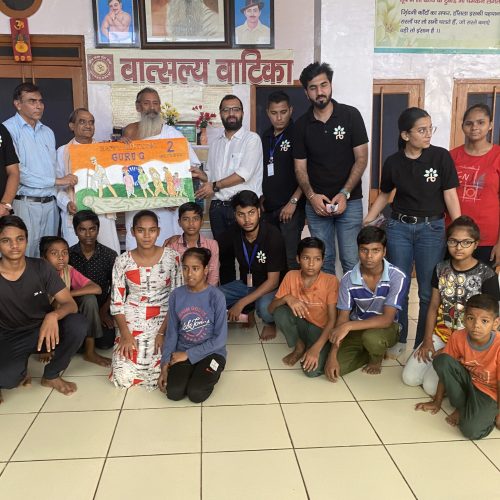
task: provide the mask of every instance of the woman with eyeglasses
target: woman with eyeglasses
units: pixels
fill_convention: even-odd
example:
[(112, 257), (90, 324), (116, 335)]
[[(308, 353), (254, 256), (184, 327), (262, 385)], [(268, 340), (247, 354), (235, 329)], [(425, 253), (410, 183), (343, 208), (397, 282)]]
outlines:
[(492, 130), (493, 120), (491, 109), (485, 104), (480, 103), (469, 107), (463, 117), (462, 127), (465, 137), (465, 144), (452, 150), (450, 154), (455, 163), (460, 182), (457, 192), (462, 213), (470, 216), (477, 222), (481, 231), (481, 240), (475, 254), (477, 258), (495, 267), (500, 264), (500, 146), (489, 142), (488, 137)]
[(466, 303), (471, 296), (481, 293), (483, 283), (494, 275), (494, 271), (486, 264), (477, 260), (473, 255), (480, 239), (480, 231), (478, 226), (469, 216), (460, 216), (446, 230), (448, 252), (450, 257), (437, 264), (433, 273), (431, 283), (432, 291), (425, 328), (425, 333), (423, 341), (406, 363), (402, 376), (404, 383), (411, 386), (423, 385), (424, 391), (431, 396), (435, 396), (439, 378), (432, 365), (433, 358), (440, 353), (454, 332), (465, 328), (464, 315)]
[[(368, 224), (377, 218), (379, 214), (385, 207), (394, 193), (391, 216), (387, 224), (387, 252), (389, 261), (410, 277), (414, 264), (418, 283), (419, 309), (415, 347), (423, 341), (428, 306), (431, 296), (431, 277), (436, 264), (442, 260), (445, 248), (445, 235), (444, 212), (448, 212), (452, 221), (460, 216), (460, 207), (456, 190), (459, 183), (455, 167), (447, 149), (431, 145), (431, 138), (436, 129), (428, 113), (422, 109), (413, 107), (405, 110), (398, 119), (399, 137), (399, 151), (388, 157), (384, 163), (379, 194), (364, 220), (364, 224)], [(395, 358), (405, 351), (408, 331), (408, 298), (399, 315), (401, 327), (399, 342), (386, 352), (388, 357)]]

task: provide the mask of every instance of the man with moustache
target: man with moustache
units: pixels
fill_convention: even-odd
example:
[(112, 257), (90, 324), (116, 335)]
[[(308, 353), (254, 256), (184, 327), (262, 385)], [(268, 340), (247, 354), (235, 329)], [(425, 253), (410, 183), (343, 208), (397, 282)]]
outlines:
[(260, 197), (262, 193), (262, 148), (260, 137), (255, 133), (247, 130), (242, 126), (243, 116), (243, 105), (240, 99), (234, 95), (225, 95), (221, 101), (219, 108), (222, 123), (224, 127), (224, 133), (211, 144), (205, 171), (196, 168), (192, 170), (192, 176), (198, 178), (204, 183), (195, 194), (197, 198), (213, 198), (210, 206), (209, 213), (211, 228), (214, 238), (218, 239), (223, 232), (234, 224), (235, 219), (231, 201), (232, 197), (242, 190), (250, 190), (254, 192)]
[[(74, 134), (74, 138), (68, 143), (62, 146), (57, 149), (57, 176), (62, 177), (71, 173), (69, 162), (69, 146), (73, 144), (91, 144), (96, 142), (93, 138), (95, 131), (95, 120), (93, 115), (85, 108), (77, 108), (70, 114), (68, 126)], [(74, 200), (74, 191), (67, 186), (58, 190), (57, 195), (57, 203), (61, 211), (61, 229), (62, 235), (70, 247), (78, 243), (78, 239), (73, 227), (73, 216), (77, 211), (77, 207)], [(112, 213), (98, 215), (100, 227), (98, 242), (112, 249), (119, 254), (120, 252), (120, 245), (115, 224), (116, 214)]]
[(237, 44), (260, 45), (270, 43), (270, 28), (260, 22), (260, 17), (262, 10), (264, 7), (264, 2), (249, 0), (245, 0), (245, 4), (241, 11), (244, 15), (246, 19), (245, 23), (235, 28), (235, 39)]
[[(185, 138), (175, 127), (165, 124), (160, 114), (161, 106), (161, 101), (159, 95), (155, 89), (147, 87), (138, 92), (136, 99), (136, 110), (141, 116), (139, 121), (131, 123), (124, 128), (121, 140), (127, 143), (134, 140), (147, 139), (162, 139)], [(181, 229), (178, 223), (178, 219), (177, 210), (172, 207), (167, 208), (161, 208), (152, 210), (158, 215), (160, 229), (159, 242), (163, 242), (171, 236), (180, 233)], [(133, 250), (136, 246), (136, 241), (131, 232), (132, 221), (136, 211), (125, 212), (126, 238), (126, 250)], [(189, 152), (191, 165), (196, 167), (201, 164), (192, 148), (189, 144)]]
[(12, 205), (15, 213), (23, 219), (30, 235), (27, 246), (26, 255), (30, 257), (39, 257), (39, 241), (42, 236), (52, 236), (57, 234), (59, 223), (59, 213), (56, 202), (57, 188), (61, 186), (74, 186), (78, 180), (76, 176), (69, 174), (57, 178), (56, 167), (56, 158), (55, 137), (53, 131), (41, 122), (44, 110), (44, 102), (39, 88), (32, 83), (26, 82), (18, 85), (14, 90), (13, 103), (17, 113), (3, 123), (8, 130), (13, 140), (19, 158), (20, 178), (19, 187)]
[(323, 271), (335, 275), (335, 235), (337, 238), (341, 262), (344, 273), (352, 269), (358, 260), (356, 238), (362, 223), (362, 204), (361, 177), (367, 165), (368, 151), (368, 138), (363, 120), (358, 110), (354, 107), (339, 103), (332, 99), (332, 81), (333, 71), (327, 63), (314, 62), (305, 68), (300, 75), (300, 81), (312, 106), (295, 124), (294, 146), (295, 169), (298, 182), (306, 198), (306, 215), (311, 234), (325, 242), (326, 250)]

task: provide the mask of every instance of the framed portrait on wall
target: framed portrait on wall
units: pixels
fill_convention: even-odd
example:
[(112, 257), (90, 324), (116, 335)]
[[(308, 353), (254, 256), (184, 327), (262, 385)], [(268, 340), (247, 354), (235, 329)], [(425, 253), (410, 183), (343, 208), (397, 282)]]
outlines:
[(229, 0), (139, 0), (139, 8), (141, 23), (141, 32), (142, 48), (178, 49), (183, 48), (227, 48), (231, 46), (230, 21), (230, 11)]
[(94, 23), (96, 47), (100, 48), (105, 47), (113, 48), (128, 47), (136, 47), (140, 46), (140, 39), (138, 31), (137, 0), (92, 0), (93, 5)]
[(274, 48), (274, 0), (265, 0), (261, 1), (251, 0), (234, 0), (233, 19), (232, 47)]
[(42, 0), (0, 0), (0, 12), (1, 12), (9, 17), (16, 18), (23, 18), (28, 17), (34, 14), (41, 6)]

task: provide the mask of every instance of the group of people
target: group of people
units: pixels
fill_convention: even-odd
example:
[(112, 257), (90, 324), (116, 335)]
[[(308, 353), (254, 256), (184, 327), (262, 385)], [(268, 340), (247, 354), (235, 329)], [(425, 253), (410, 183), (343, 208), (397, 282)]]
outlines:
[[(42, 384), (70, 395), (77, 387), (59, 376), (79, 348), (86, 360), (111, 368), (110, 380), (118, 387), (142, 386), (164, 390), (168, 398), (203, 402), (212, 392), (225, 366), (228, 322), (251, 324), (254, 312), (262, 319), (261, 339), (272, 339), (279, 327), (292, 351), (282, 361), (288, 365), (300, 364), (307, 377), (325, 376), (332, 381), (359, 368), (371, 375), (380, 373), (384, 357), (397, 357), (407, 348), (409, 283), (414, 265), (418, 284), (419, 310), (415, 348), (402, 373), (405, 384), (422, 386), (432, 399), (416, 408), (437, 413), (446, 393), (457, 410), (447, 419), (469, 438), (481, 438), (500, 425), (500, 339), (498, 328), (499, 279), (493, 268), (500, 263), (499, 215), (500, 147), (488, 142), (493, 120), (487, 105), (473, 105), (464, 116), (465, 145), (451, 152), (430, 144), (435, 128), (426, 110), (409, 108), (399, 116), (399, 150), (384, 161), (379, 196), (363, 218), (361, 179), (368, 159), (368, 136), (358, 109), (332, 100), (332, 71), (327, 64), (311, 63), (299, 77), (312, 107), (294, 124), (290, 99), (282, 90), (271, 93), (266, 107), (271, 126), (261, 137), (243, 127), (243, 104), (236, 95), (226, 95), (218, 108), (224, 131), (211, 145), (204, 170), (190, 147), (191, 175), (200, 182), (195, 198), (211, 199), (209, 215), (213, 239), (202, 236), (203, 211), (198, 203), (188, 202), (176, 211), (161, 209), (126, 212), (127, 250), (120, 255), (113, 214), (97, 215), (88, 210), (77, 211), (71, 189), (77, 180), (69, 171), (67, 145), (56, 151), (53, 132), (40, 122), (44, 104), (38, 87), (24, 83), (16, 88), (13, 101), (18, 113), (1, 126), (0, 231), (0, 389), (28, 383), (27, 361), (31, 352), (48, 352)], [(159, 95), (147, 87), (138, 93), (135, 104), (141, 119), (124, 128), (122, 141), (176, 137), (181, 133), (161, 120)], [(68, 118), (74, 145), (93, 142), (94, 118), (86, 109), (78, 109)], [(343, 276), (340, 282), (335, 275), (337, 244)], [(97, 353), (96, 348), (113, 348), (111, 360)], [(392, 199), (390, 214), (381, 227), (381, 214)], [(301, 238), (306, 216), (311, 237)], [(57, 236), (60, 216), (62, 237)]]

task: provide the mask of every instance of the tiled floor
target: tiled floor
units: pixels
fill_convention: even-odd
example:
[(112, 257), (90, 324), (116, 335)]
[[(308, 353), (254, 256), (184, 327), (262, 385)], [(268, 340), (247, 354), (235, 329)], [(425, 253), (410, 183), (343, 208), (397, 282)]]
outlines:
[[(333, 385), (324, 378), (308, 379), (299, 370), (285, 367), (280, 360), (288, 350), (281, 335), (273, 343), (260, 344), (256, 330), (231, 329), (227, 368), (211, 398), (203, 405), (169, 401), (158, 391), (149, 393), (141, 389), (122, 391), (114, 388), (105, 377), (107, 371), (75, 357), (65, 375), (78, 384), (79, 392), (68, 398), (42, 387), (36, 378), (32, 387), (5, 392), (6, 403), (0, 406), (0, 500), (122, 500), (135, 499), (202, 500), (385, 499), (457, 500), (473, 498), (500, 499), (500, 431), (494, 431), (489, 438), (479, 442), (466, 441), (458, 431), (444, 423), (445, 411), (434, 416), (413, 410), (415, 403), (426, 397), (422, 389), (405, 387), (400, 380), (402, 367), (399, 361), (385, 361), (382, 376), (371, 376), (356, 371)], [(32, 376), (41, 377), (41, 370), (38, 362), (30, 362)], [(418, 310), (413, 303), (409, 314), (415, 319)], [(414, 337), (416, 324), (412, 319), (410, 336)], [(416, 302), (416, 294), (412, 288), (411, 300)]]

